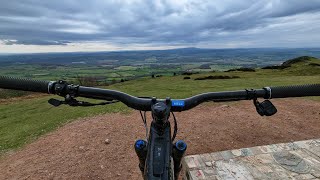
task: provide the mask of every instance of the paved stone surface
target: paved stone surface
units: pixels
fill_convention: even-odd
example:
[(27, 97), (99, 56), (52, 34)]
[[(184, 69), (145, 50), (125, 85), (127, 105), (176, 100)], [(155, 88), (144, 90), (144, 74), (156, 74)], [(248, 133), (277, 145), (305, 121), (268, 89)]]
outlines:
[(191, 180), (239, 179), (277, 179), (281, 180), (290, 179), (320, 179), (320, 139), (314, 139), (312, 140), (300, 141), (288, 143), (275, 144), (263, 146), (224, 151), (207, 154), (195, 155), (187, 156), (184, 158), (183, 165), (185, 171), (184, 179)]

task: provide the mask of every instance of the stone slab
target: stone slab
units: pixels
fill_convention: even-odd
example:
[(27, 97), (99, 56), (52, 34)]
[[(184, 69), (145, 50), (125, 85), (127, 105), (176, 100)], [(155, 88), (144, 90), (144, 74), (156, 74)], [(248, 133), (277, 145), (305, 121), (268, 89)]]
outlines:
[(189, 180), (211, 180), (216, 179), (220, 180), (229, 179), (236, 179), (240, 180), (245, 179), (320, 179), (320, 139), (311, 139), (313, 140), (300, 141), (262, 146), (230, 150), (196, 155), (186, 156), (183, 161), (184, 175), (184, 179)]

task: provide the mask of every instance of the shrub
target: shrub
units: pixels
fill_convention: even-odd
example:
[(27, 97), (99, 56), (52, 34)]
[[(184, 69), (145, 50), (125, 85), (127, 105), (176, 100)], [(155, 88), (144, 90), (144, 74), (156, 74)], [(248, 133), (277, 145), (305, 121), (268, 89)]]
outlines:
[(320, 66), (320, 64), (315, 63), (311, 63), (308, 65), (313, 66)]
[(268, 66), (260, 68), (263, 69), (281, 69), (279, 70), (285, 69), (290, 67), (292, 66), (286, 66), (282, 65), (278, 66), (280, 65), (274, 65), (272, 66)]
[(217, 76), (213, 76), (209, 75), (211, 76), (200, 77), (195, 79), (196, 80), (207, 80), (222, 79), (230, 79), (241, 78), (238, 76), (221, 76), (223, 75)]
[(199, 72), (183, 72), (182, 75), (186, 75), (199, 74)]
[(248, 68), (243, 67), (236, 69), (231, 69), (224, 72), (228, 72), (239, 71), (248, 72), (255, 72), (255, 69), (253, 68)]

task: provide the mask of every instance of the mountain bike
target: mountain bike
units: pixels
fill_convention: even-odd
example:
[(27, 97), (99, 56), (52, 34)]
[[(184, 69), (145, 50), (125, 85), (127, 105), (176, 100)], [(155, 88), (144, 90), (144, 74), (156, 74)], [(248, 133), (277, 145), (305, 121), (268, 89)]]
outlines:
[[(211, 101), (217, 102), (226, 101), (252, 100), (257, 112), (262, 116), (272, 116), (278, 111), (269, 99), (274, 98), (300, 97), (303, 96), (320, 96), (320, 84), (271, 87), (266, 87), (259, 89), (248, 89), (236, 91), (216, 92), (211, 92), (200, 94), (184, 99), (172, 99), (168, 97), (165, 99), (158, 99), (155, 97), (137, 97), (118, 91), (107, 89), (88, 87), (70, 84), (65, 81), (43, 81), (0, 76), (0, 88), (55, 94), (64, 97), (63, 101), (55, 99), (49, 99), (48, 102), (54, 106), (59, 106), (63, 104), (74, 106), (90, 106), (105, 105), (120, 102), (135, 110), (139, 110), (146, 129), (146, 140), (141, 139), (136, 141), (134, 147), (139, 160), (139, 167), (144, 178), (150, 180), (168, 180), (177, 179), (182, 167), (181, 162), (187, 148), (187, 144), (181, 140), (175, 141), (177, 130), (177, 122), (174, 113), (184, 111), (191, 109), (204, 102)], [(105, 102), (97, 103), (93, 103), (77, 100), (76, 97), (82, 97), (103, 100)], [(146, 112), (151, 110), (152, 120), (149, 131), (146, 120)], [(171, 123), (169, 118), (172, 114), (174, 124), (173, 135), (171, 131)], [(264, 102), (259, 102), (257, 98), (264, 98)]]

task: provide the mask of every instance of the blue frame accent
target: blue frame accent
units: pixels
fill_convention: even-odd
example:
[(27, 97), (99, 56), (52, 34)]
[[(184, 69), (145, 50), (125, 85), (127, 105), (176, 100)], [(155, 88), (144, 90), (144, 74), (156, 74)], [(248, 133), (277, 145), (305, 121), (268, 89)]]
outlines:
[(184, 107), (185, 105), (185, 101), (183, 100), (172, 100), (171, 102), (173, 103), (171, 105), (174, 107)]

